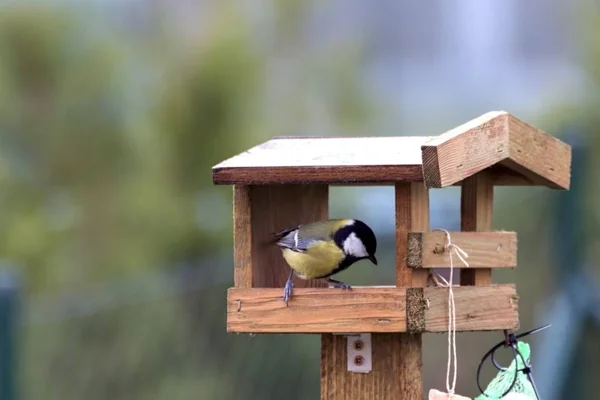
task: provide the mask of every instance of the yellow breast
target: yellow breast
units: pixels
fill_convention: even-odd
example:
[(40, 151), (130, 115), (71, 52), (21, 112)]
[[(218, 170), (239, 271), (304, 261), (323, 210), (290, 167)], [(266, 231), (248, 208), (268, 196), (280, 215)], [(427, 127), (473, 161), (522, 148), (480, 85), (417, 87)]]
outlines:
[(332, 242), (318, 242), (310, 247), (307, 251), (302, 253), (296, 252), (286, 248), (282, 252), (285, 259), (291, 268), (303, 279), (316, 279), (327, 275), (336, 269), (345, 256), (342, 250)]

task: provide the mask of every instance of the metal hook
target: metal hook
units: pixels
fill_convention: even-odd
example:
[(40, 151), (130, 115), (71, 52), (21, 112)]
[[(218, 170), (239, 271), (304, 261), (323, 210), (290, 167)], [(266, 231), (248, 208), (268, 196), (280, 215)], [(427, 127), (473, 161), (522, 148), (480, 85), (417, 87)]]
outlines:
[(486, 359), (491, 356), (492, 363), (499, 371), (506, 371), (508, 368), (500, 366), (495, 357), (495, 352), (501, 347), (511, 347), (513, 352), (514, 359), (516, 367), (518, 365), (517, 356), (520, 357), (524, 365), (523, 369), (516, 368), (514, 377), (510, 386), (501, 397), (503, 397), (510, 392), (516, 383), (519, 371), (526, 374), (533, 387), (537, 399), (540, 399), (535, 383), (531, 374), (531, 367), (517, 348), (517, 343), (519, 338), (536, 333), (551, 326), (550, 324), (516, 335), (508, 330), (503, 330), (505, 339), (497, 344), (484, 355), (478, 366), (477, 371), (476, 382), (479, 390), (484, 396), (488, 397), (482, 388), (479, 380), (482, 366)]

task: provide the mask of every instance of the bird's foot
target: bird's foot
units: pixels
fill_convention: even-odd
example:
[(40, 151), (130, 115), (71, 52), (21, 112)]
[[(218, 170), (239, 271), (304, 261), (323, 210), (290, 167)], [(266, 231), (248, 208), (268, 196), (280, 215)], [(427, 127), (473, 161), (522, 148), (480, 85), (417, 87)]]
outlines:
[(283, 298), (286, 304), (287, 307), (288, 305), (288, 303), (292, 296), (293, 289), (294, 285), (292, 281), (293, 280), (288, 280), (285, 285), (284, 290), (284, 298)]
[(346, 290), (350, 290), (351, 288), (351, 286), (343, 282), (339, 281), (330, 280), (331, 283), (333, 283), (333, 287), (336, 288), (340, 288)]

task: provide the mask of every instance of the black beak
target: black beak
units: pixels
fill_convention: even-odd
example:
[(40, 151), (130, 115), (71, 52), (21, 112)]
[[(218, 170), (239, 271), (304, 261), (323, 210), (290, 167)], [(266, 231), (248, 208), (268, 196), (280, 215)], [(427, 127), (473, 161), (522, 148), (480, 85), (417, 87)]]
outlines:
[(376, 255), (369, 255), (368, 259), (375, 265), (377, 265), (377, 260), (375, 256)]

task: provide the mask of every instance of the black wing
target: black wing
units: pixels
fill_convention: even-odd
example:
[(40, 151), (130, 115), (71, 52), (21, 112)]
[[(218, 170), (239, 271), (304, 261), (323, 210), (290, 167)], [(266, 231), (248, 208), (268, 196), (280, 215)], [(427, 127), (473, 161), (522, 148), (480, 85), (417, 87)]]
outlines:
[(317, 240), (313, 239), (309, 239), (303, 238), (298, 235), (299, 226), (293, 228), (289, 228), (274, 234), (276, 238), (276, 243), (278, 246), (287, 248), (293, 251), (299, 252), (303, 252), (307, 250), (310, 244)]

